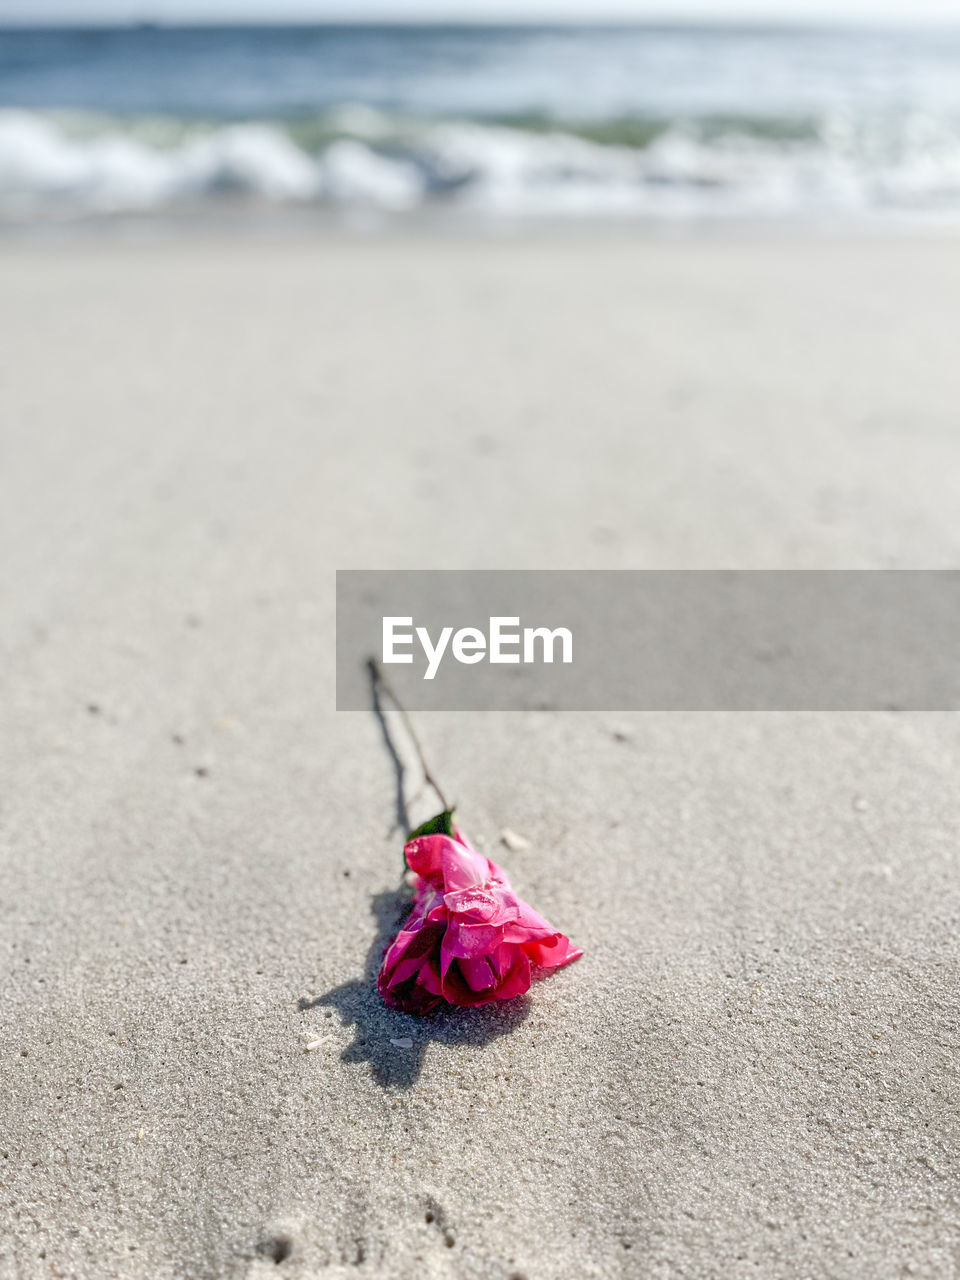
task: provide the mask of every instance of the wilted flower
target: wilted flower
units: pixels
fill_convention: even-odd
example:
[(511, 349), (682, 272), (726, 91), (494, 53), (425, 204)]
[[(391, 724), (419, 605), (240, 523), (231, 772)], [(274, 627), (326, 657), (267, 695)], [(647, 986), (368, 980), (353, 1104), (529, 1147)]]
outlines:
[(407, 865), (417, 875), (413, 910), (386, 952), (378, 980), (378, 989), (388, 1004), (412, 1013), (427, 1014), (443, 1002), (459, 1006), (472, 1006), (513, 997), (529, 989), (533, 968), (552, 970), (578, 959), (583, 952), (515, 894), (502, 868), (475, 850), (453, 824), (451, 813), (444, 813), (412, 834), (404, 850)]

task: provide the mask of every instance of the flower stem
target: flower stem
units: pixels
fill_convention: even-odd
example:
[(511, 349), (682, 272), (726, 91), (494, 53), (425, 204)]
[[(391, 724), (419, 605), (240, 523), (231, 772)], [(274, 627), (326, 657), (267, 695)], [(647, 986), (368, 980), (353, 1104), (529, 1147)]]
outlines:
[(452, 811), (453, 806), (449, 804), (441, 788), (429, 766), (421, 743), (409, 714), (385, 675), (378, 661), (373, 656), (366, 662), (372, 678), (393, 704), (399, 714), (405, 729), (415, 749), (426, 782), (438, 797), (445, 811)]

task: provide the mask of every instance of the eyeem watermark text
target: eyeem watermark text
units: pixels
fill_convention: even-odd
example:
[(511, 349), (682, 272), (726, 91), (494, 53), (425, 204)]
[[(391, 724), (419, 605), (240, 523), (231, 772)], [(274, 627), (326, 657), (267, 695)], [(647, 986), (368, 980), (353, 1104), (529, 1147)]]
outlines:
[(527, 570), (343, 571), (337, 573), (337, 706), (345, 711), (370, 709), (369, 658), (378, 660), (409, 711), (671, 711), (859, 711), (960, 710), (960, 571), (866, 570), (717, 571)]
[(423, 680), (433, 680), (447, 654), (459, 664), (474, 665), (485, 660), (493, 664), (514, 664), (553, 663), (558, 651), (560, 663), (569, 664), (573, 662), (573, 634), (567, 627), (520, 627), (520, 616), (489, 616), (487, 632), (477, 627), (467, 626), (455, 630), (453, 626), (444, 626), (432, 636), (426, 626), (413, 626), (413, 616), (384, 616), (382, 620), (382, 663), (387, 664), (413, 664), (415, 646), (419, 645), (426, 660)]

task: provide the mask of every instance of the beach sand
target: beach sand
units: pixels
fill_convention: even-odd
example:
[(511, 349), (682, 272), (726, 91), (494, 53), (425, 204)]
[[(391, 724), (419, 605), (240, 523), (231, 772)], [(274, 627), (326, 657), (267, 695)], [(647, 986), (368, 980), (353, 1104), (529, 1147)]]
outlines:
[[(567, 232), (538, 235), (167, 237), (4, 246), (0, 252), (3, 412), (0, 482), (0, 906), (4, 955), (0, 1105), (0, 1278), (354, 1276), (572, 1280), (613, 1277), (948, 1277), (960, 1275), (957, 967), (960, 721), (953, 715), (421, 715), (421, 737), (470, 834), (509, 869), (518, 890), (586, 950), (584, 958), (509, 1007), (421, 1022), (384, 1010), (369, 982), (380, 944), (399, 913), (395, 773), (374, 716), (333, 711), (334, 569), (356, 567), (955, 567), (960, 559), (959, 239), (944, 235)], [(531, 842), (512, 854), (497, 843), (506, 826)]]

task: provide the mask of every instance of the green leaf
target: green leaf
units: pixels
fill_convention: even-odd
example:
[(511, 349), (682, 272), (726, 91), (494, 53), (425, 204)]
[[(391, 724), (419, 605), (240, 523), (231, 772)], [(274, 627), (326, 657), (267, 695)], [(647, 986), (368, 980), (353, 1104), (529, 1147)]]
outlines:
[(442, 813), (432, 818), (411, 832), (408, 837), (408, 841), (421, 836), (437, 834), (442, 834), (452, 837), (454, 836), (453, 810)]

